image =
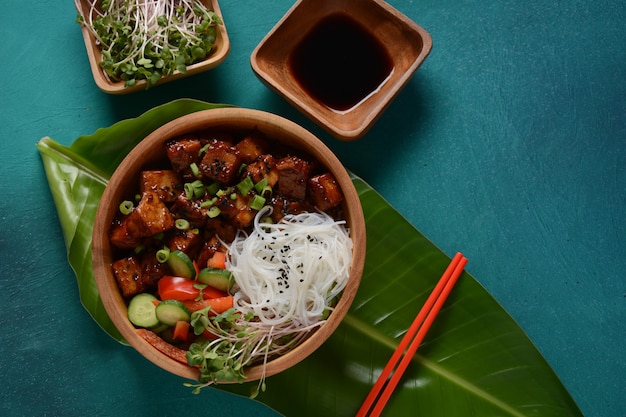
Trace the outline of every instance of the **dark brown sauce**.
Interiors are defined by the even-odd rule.
[[[296,45],[289,61],[289,67],[294,77],[304,90],[318,101],[330,108],[339,111],[344,111],[353,107],[378,88],[389,75],[393,68],[392,60],[382,43],[357,22],[346,14],[336,13],[325,18],[318,24]]]

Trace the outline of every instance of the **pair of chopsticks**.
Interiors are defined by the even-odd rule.
[[[355,417],[365,417],[378,398],[378,401],[368,416],[372,417],[379,416],[393,392],[442,306],[453,288],[467,263],[467,259],[459,252],[454,257],[401,341],[357,413]],[[394,370],[399,360],[398,368]]]

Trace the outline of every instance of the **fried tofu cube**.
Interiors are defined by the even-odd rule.
[[[274,157],[268,154],[259,156],[254,162],[246,166],[246,172],[251,178],[255,184],[266,178],[268,186],[273,188],[279,178],[278,170],[276,168],[276,163]]]
[[[308,192],[315,206],[320,210],[324,211],[337,206],[343,201],[343,194],[334,176],[330,173],[325,173],[311,177],[308,182]]]
[[[171,229],[175,226],[175,219],[165,204],[161,201],[156,193],[152,191],[147,191],[142,194],[142,197],[137,206],[127,215],[115,221],[110,232],[110,239],[112,244],[119,248],[126,249],[131,249],[139,245],[143,239]]]
[[[199,169],[205,177],[226,185],[231,185],[237,179],[237,175],[243,161],[238,150],[222,141],[214,141],[209,144],[199,165]]]
[[[135,211],[134,209],[131,213],[115,220],[111,229],[109,237],[112,244],[117,247],[123,249],[132,249],[138,246],[142,241],[145,236],[141,219]]]
[[[203,226],[207,219],[207,209],[202,207],[202,202],[199,200],[193,200],[188,198],[184,193],[180,193],[177,197],[174,203],[173,211],[179,216],[188,220],[192,223],[200,227]]]
[[[179,250],[189,255],[192,259],[195,258],[201,247],[203,240],[198,231],[199,230],[178,230],[168,239],[167,244],[170,250]]]
[[[142,192],[142,196],[137,206],[133,211],[133,214],[137,215],[142,223],[145,237],[152,236],[171,229],[175,226],[175,218],[164,203],[160,199],[157,193],[151,191]]]
[[[287,156],[279,160],[276,165],[279,177],[278,182],[278,192],[290,198],[302,200],[306,197],[306,188],[311,169],[310,163],[302,159],[295,156]]]
[[[163,202],[168,203],[175,201],[176,197],[183,191],[184,183],[179,174],[173,170],[151,170],[147,171],[142,171],[140,181],[140,189],[141,193],[148,191],[154,191]]]
[[[248,164],[252,163],[260,156],[266,153],[268,149],[268,143],[265,137],[261,132],[255,130],[235,145],[241,156],[243,161]]]
[[[202,144],[200,140],[194,137],[189,137],[187,138],[180,138],[169,141],[166,145],[166,152],[173,169],[180,173],[186,179],[193,178],[194,176],[190,168],[191,163],[198,163],[200,159],[199,153],[202,147]]]
[[[298,200],[298,201],[289,199],[282,195],[276,195],[271,198],[270,204],[273,209],[271,215],[272,220],[276,223],[280,222],[284,216],[294,214],[298,214],[309,211],[313,210],[306,201]]]
[[[165,274],[164,266],[157,261],[155,254],[152,252],[141,256],[134,255],[112,262],[112,268],[117,282],[122,294],[125,298],[129,298],[135,295],[153,288],[161,277]]]
[[[217,217],[208,219],[205,225],[204,232],[205,230],[205,235],[209,235],[218,236],[221,241],[228,242],[232,242],[235,237],[237,232],[237,228],[230,222],[219,216]]]
[[[229,195],[224,195],[218,199],[215,205],[220,209],[220,215],[224,216],[230,220],[234,227],[244,229],[252,224],[256,211],[250,208],[248,204],[250,200],[249,195],[243,196],[237,194],[234,199]]]

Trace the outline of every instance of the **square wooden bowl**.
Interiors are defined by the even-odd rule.
[[[382,0],[298,0],[294,5],[257,46],[251,55],[251,66],[256,75],[273,90],[326,130],[339,139],[349,141],[362,137],[405,85],[430,52],[432,45],[432,38],[424,29]],[[356,28],[378,44],[385,52],[391,65],[386,77],[367,91],[365,95],[350,108],[335,108],[322,100],[305,87],[294,65],[294,58],[305,41],[309,42],[312,35],[330,19],[345,19],[348,23],[346,31]],[[353,71],[355,76],[368,69],[370,65],[363,65]],[[322,64],[330,68],[338,64],[327,58]],[[326,47],[331,48],[338,40],[326,42]],[[344,87],[339,87],[336,94],[341,94]],[[322,68],[330,74],[331,70]]]
[[[102,69],[99,64],[102,60],[102,55],[101,50],[93,35],[87,29],[84,25],[81,25],[82,32],[92,72],[96,84],[103,92],[111,94],[125,94],[141,90],[146,89],[146,80],[141,80],[132,86],[126,87],[124,81],[114,81],[109,78]],[[212,52],[204,61],[188,66],[186,72],[175,71],[172,75],[162,77],[153,85],[158,85],[205,71],[212,69],[222,63],[227,56],[230,50],[230,44],[225,24],[221,24],[217,26],[217,35]],[[83,15],[88,15],[90,8],[91,0],[74,0],[78,11],[82,11]],[[205,5],[219,16],[223,20],[222,14],[217,0],[201,0]]]

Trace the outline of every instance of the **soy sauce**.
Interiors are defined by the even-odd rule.
[[[304,90],[319,102],[336,111],[344,111],[353,107],[378,88],[390,74],[393,68],[392,60],[382,43],[357,22],[346,14],[336,13],[325,18],[310,31],[295,47],[289,61],[289,67],[294,77]]]

